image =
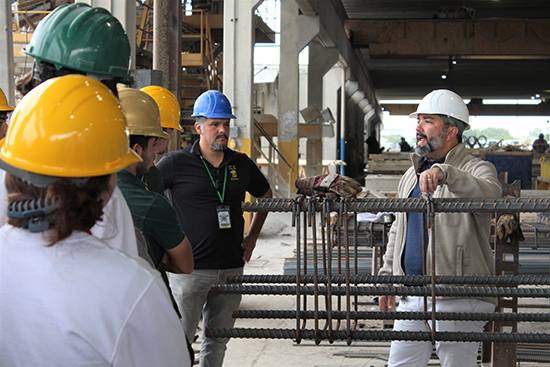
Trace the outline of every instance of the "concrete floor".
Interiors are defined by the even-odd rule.
[[[381,367],[386,366],[390,342],[357,341],[348,346],[345,341],[337,341],[330,345],[328,341],[322,341],[318,346],[312,341],[302,341],[299,345],[289,339],[230,339],[223,367],[273,367],[277,366],[294,367],[310,366],[315,367]],[[283,274],[283,266],[285,259],[294,257],[295,245],[295,228],[291,228],[291,213],[270,213],[267,220],[250,263],[245,266],[245,274]],[[245,309],[295,310],[296,302],[295,296],[272,296],[244,295],[240,308]],[[235,328],[295,328],[296,320],[237,319]],[[364,297],[359,300],[365,303],[360,310],[375,309],[371,297]],[[550,332],[550,326],[538,323],[532,332]],[[365,329],[381,329],[381,321],[374,321],[370,324],[366,324]],[[549,365],[521,362],[522,367]],[[431,360],[430,366],[439,366],[439,360]],[[193,346],[196,350],[200,349],[200,343],[196,342]],[[305,328],[313,329],[313,320]],[[548,300],[540,300],[547,304]]]

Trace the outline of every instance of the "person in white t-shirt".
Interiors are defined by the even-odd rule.
[[[125,117],[115,96],[100,82],[82,75],[69,75],[48,80],[32,90],[16,107],[5,139],[0,142],[0,166],[5,172],[5,182],[8,195],[7,224],[0,228],[0,364],[8,366],[191,366],[191,358],[185,344],[184,332],[159,273],[139,258],[133,258],[110,247],[89,231],[101,217],[118,180],[115,172],[141,159],[129,149]]]

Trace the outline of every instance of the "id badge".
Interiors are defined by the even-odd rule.
[[[217,211],[219,226],[220,229],[229,229],[231,228],[230,215],[230,207],[228,206],[217,206]]]

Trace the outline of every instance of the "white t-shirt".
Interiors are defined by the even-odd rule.
[[[83,232],[76,231],[67,239],[48,247],[45,238],[49,232],[34,233],[5,224],[0,230],[0,365],[12,366],[190,366],[190,359],[182,326],[174,310],[165,285],[158,273],[139,258],[132,258],[108,246],[93,236]]]
[[[127,203],[120,190],[117,185],[114,190],[109,201],[103,209],[102,220],[97,222],[91,230],[92,234],[101,239],[111,247],[119,250],[133,257],[138,257],[138,253],[133,220]]]
[[[133,257],[138,257],[138,253],[133,222],[129,208],[119,188],[116,187],[108,203],[103,209],[104,214],[101,218],[102,220],[97,222],[91,230],[94,235],[102,240],[111,247],[119,250]],[[8,219],[7,214],[7,193],[5,185],[5,171],[0,169],[0,226],[6,224]]]

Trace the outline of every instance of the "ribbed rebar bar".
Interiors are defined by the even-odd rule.
[[[471,287],[437,286],[435,289],[435,295],[441,297],[526,297],[537,298],[550,297],[550,288],[534,288],[482,287]],[[228,284],[226,285],[219,285],[212,287],[212,291],[227,294],[253,294],[276,295],[296,295],[297,286],[286,285],[246,285]],[[356,295],[381,295],[414,296],[427,296],[431,295],[432,287],[419,286],[415,287],[397,287],[380,285],[375,287],[363,286],[354,286],[350,287],[350,294]],[[340,286],[332,286],[331,291],[332,295],[346,295],[346,287]],[[300,294],[314,295],[314,291],[313,286],[300,286]],[[319,294],[327,294],[327,287],[320,285],[318,290]]]
[[[453,332],[436,332],[433,337],[437,341],[476,342],[537,343],[550,343],[550,334],[536,333],[487,333]],[[273,339],[294,339],[296,335],[296,330],[292,329],[266,329],[254,328],[212,329],[208,328],[204,331],[207,337],[232,338],[250,338]],[[381,331],[382,330],[353,330],[348,334],[352,340],[360,340],[383,341],[391,340],[414,341],[432,341],[432,336],[430,332]],[[347,331],[332,330],[331,337],[336,340],[346,340],[348,336]],[[314,340],[316,336],[314,330],[308,329],[299,331],[302,339]],[[327,341],[328,338],[328,332],[323,330],[317,333],[317,337]]]
[[[295,292],[292,293],[296,295],[296,331],[295,338],[299,344],[301,338],[300,333],[300,301],[300,288],[301,284],[300,275],[300,253],[301,255],[300,246],[300,208],[301,200],[299,199],[294,201],[293,212],[293,224],[296,228],[296,255],[297,259],[296,264],[297,264]]]
[[[548,363],[545,365],[550,365],[550,350],[548,345],[526,344],[517,344],[517,362],[543,362]]]
[[[436,312],[434,317],[438,320],[455,320],[478,321],[506,321],[529,322],[550,322],[550,313],[500,313],[496,312],[492,313],[469,312]],[[429,320],[431,317],[431,312],[408,312],[386,311],[353,311],[348,314],[350,318],[356,320]],[[235,310],[232,314],[234,318],[259,319],[293,319],[295,316],[295,310]],[[343,319],[347,317],[346,312],[340,311],[333,311],[331,316],[335,319]],[[303,311],[300,317],[311,319],[315,318],[315,311]],[[325,311],[318,311],[318,319],[326,319],[329,314]]]
[[[476,198],[458,199],[433,199],[434,212],[506,212],[510,213],[517,212],[541,212],[550,211],[550,198]],[[367,199],[352,199],[346,202],[348,211],[365,212],[427,212],[427,200],[415,198],[371,198]],[[260,199],[254,202],[247,202],[242,204],[243,211],[251,212],[259,211],[266,212],[293,212],[296,199],[282,198],[273,198],[271,199]],[[327,199],[331,211],[338,212],[340,203],[336,200]],[[300,204],[300,211],[307,212],[307,205],[303,200]],[[321,211],[322,203],[317,201],[315,205],[315,211]]]
[[[437,284],[465,284],[510,286],[517,285],[550,285],[550,277],[546,276],[518,275],[520,276],[436,276],[435,280]],[[350,283],[357,284],[431,284],[431,277],[422,275],[416,276],[387,276],[365,275],[350,275]],[[296,275],[265,275],[251,275],[227,276],[227,283],[267,283],[271,284],[276,283],[296,283]],[[315,281],[312,275],[299,277],[303,284],[312,283]],[[345,277],[333,276],[332,283],[341,283],[345,281]],[[322,283],[326,283],[327,277],[323,275],[318,275],[318,282]]]

